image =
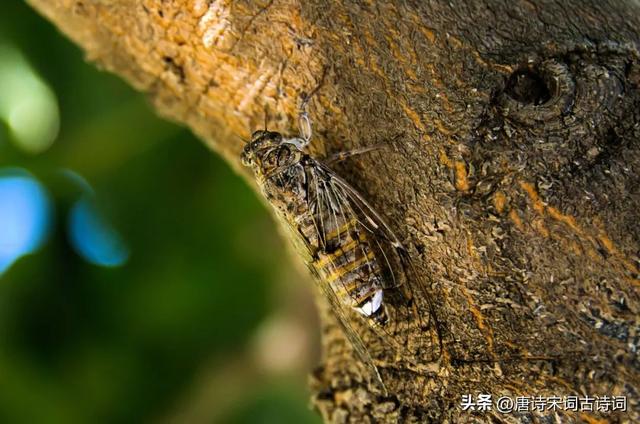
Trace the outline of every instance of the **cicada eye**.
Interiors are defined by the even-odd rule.
[[[258,130],[254,132],[251,137],[251,141],[254,142],[263,137],[268,132],[263,130],[262,130]]]
[[[274,142],[278,143],[278,144],[282,143],[283,138],[281,133],[276,132],[271,132],[270,134]]]
[[[251,149],[249,144],[247,144],[244,149],[241,155],[241,161],[244,166],[251,166],[253,163],[253,153]]]
[[[248,166],[252,165],[253,161],[252,157],[253,157],[248,144],[243,151],[241,155],[241,161],[244,166]]]

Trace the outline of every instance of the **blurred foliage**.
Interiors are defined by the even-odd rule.
[[[21,150],[5,124],[0,124],[0,169],[18,166],[36,176],[50,194],[54,205],[53,229],[42,249],[17,261],[0,279],[0,423],[60,423],[161,421],[174,418],[204,376],[202,370],[215,362],[214,393],[224,392],[226,385],[240,384],[240,396],[215,418],[200,417],[204,422],[217,421],[243,423],[320,422],[314,413],[308,410],[304,375],[246,375],[234,382],[234,372],[225,372],[229,359],[250,348],[252,333],[277,305],[279,279],[287,272],[286,256],[273,231],[273,224],[250,189],[224,163],[184,129],[156,118],[144,98],[113,76],[100,72],[85,63],[79,50],[19,0],[5,2],[0,19],[0,44],[13,46],[55,94],[60,112],[59,134],[47,151],[36,154]],[[105,268],[88,263],[69,245],[69,210],[88,190],[63,171],[70,170],[87,180],[98,208],[127,244],[131,256],[122,267]],[[215,411],[217,396],[205,399]]]

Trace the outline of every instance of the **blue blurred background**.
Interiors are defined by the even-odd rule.
[[[306,374],[318,359],[315,315],[306,281],[289,266],[285,249],[276,234],[274,224],[247,185],[185,129],[156,118],[142,95],[134,92],[116,77],[100,72],[84,62],[81,52],[20,0],[8,0],[0,17],[0,423],[172,422],[275,423],[319,423],[319,418],[307,408]]]

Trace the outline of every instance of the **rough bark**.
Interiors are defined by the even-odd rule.
[[[384,142],[389,146],[380,153],[362,156],[341,164],[336,170],[363,192],[405,241],[420,272],[428,282],[446,350],[436,370],[421,372],[381,365],[381,374],[392,382],[386,398],[368,380],[330,314],[323,308],[324,360],[312,379],[315,406],[327,421],[344,422],[413,421],[486,422],[640,422],[639,298],[640,180],[640,63],[638,57],[640,5],[632,1],[569,0],[376,2],[173,0],[28,0],[85,50],[90,61],[118,74],[149,96],[161,114],[188,126],[239,170],[239,153],[251,130],[262,127],[266,109],[271,129],[295,134],[300,95],[318,88],[308,107],[315,127],[311,152],[321,155]],[[495,396],[627,395],[630,412],[605,414],[584,412],[472,413],[459,409],[463,393],[489,393]]]

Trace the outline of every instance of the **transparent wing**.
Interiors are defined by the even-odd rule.
[[[322,293],[328,301],[334,316],[339,324],[353,349],[370,374],[380,385],[385,395],[388,393],[369,350],[359,334],[352,326],[352,321],[348,317],[349,311],[343,308],[335,293],[312,265],[314,256],[320,251],[325,251],[331,248],[328,244],[327,232],[330,226],[335,226],[339,215],[334,213],[328,220],[318,215],[317,211],[324,211],[330,201],[326,198],[326,194],[320,181],[311,179],[309,175],[305,175],[306,199],[306,204],[310,212],[311,222],[295,222],[283,215],[281,211],[276,208],[276,212],[284,223],[298,252],[303,256]],[[303,231],[303,227],[308,229],[309,225],[315,235],[311,237]],[[280,185],[285,186],[282,176],[278,176]]]
[[[370,373],[380,385],[385,395],[387,395],[388,391],[369,351],[366,347],[362,339],[350,324],[350,320],[344,314],[344,310],[335,294],[327,284],[320,283],[319,286],[331,306],[332,311],[348,340],[361,361],[366,367]],[[315,268],[309,266],[310,270],[318,282],[323,281]]]
[[[348,259],[334,254],[328,256],[329,267],[338,275],[350,262],[367,256],[367,250],[374,252],[371,272],[380,276],[379,282],[384,290],[384,303],[388,319],[384,324],[366,318],[339,300],[336,290],[347,290],[346,285],[355,283],[351,281],[345,281],[343,286],[328,283],[319,279],[324,292],[334,298],[335,307],[343,317],[348,328],[349,322],[346,317],[361,319],[394,351],[403,359],[412,363],[436,360],[442,352],[441,334],[428,291],[420,276],[415,270],[408,253],[392,230],[375,210],[354,188],[323,164],[317,162],[310,169],[310,186],[315,188],[315,205],[314,214],[324,238],[326,247],[331,248],[331,241],[338,245],[356,234],[361,236],[355,248],[356,252]]]

